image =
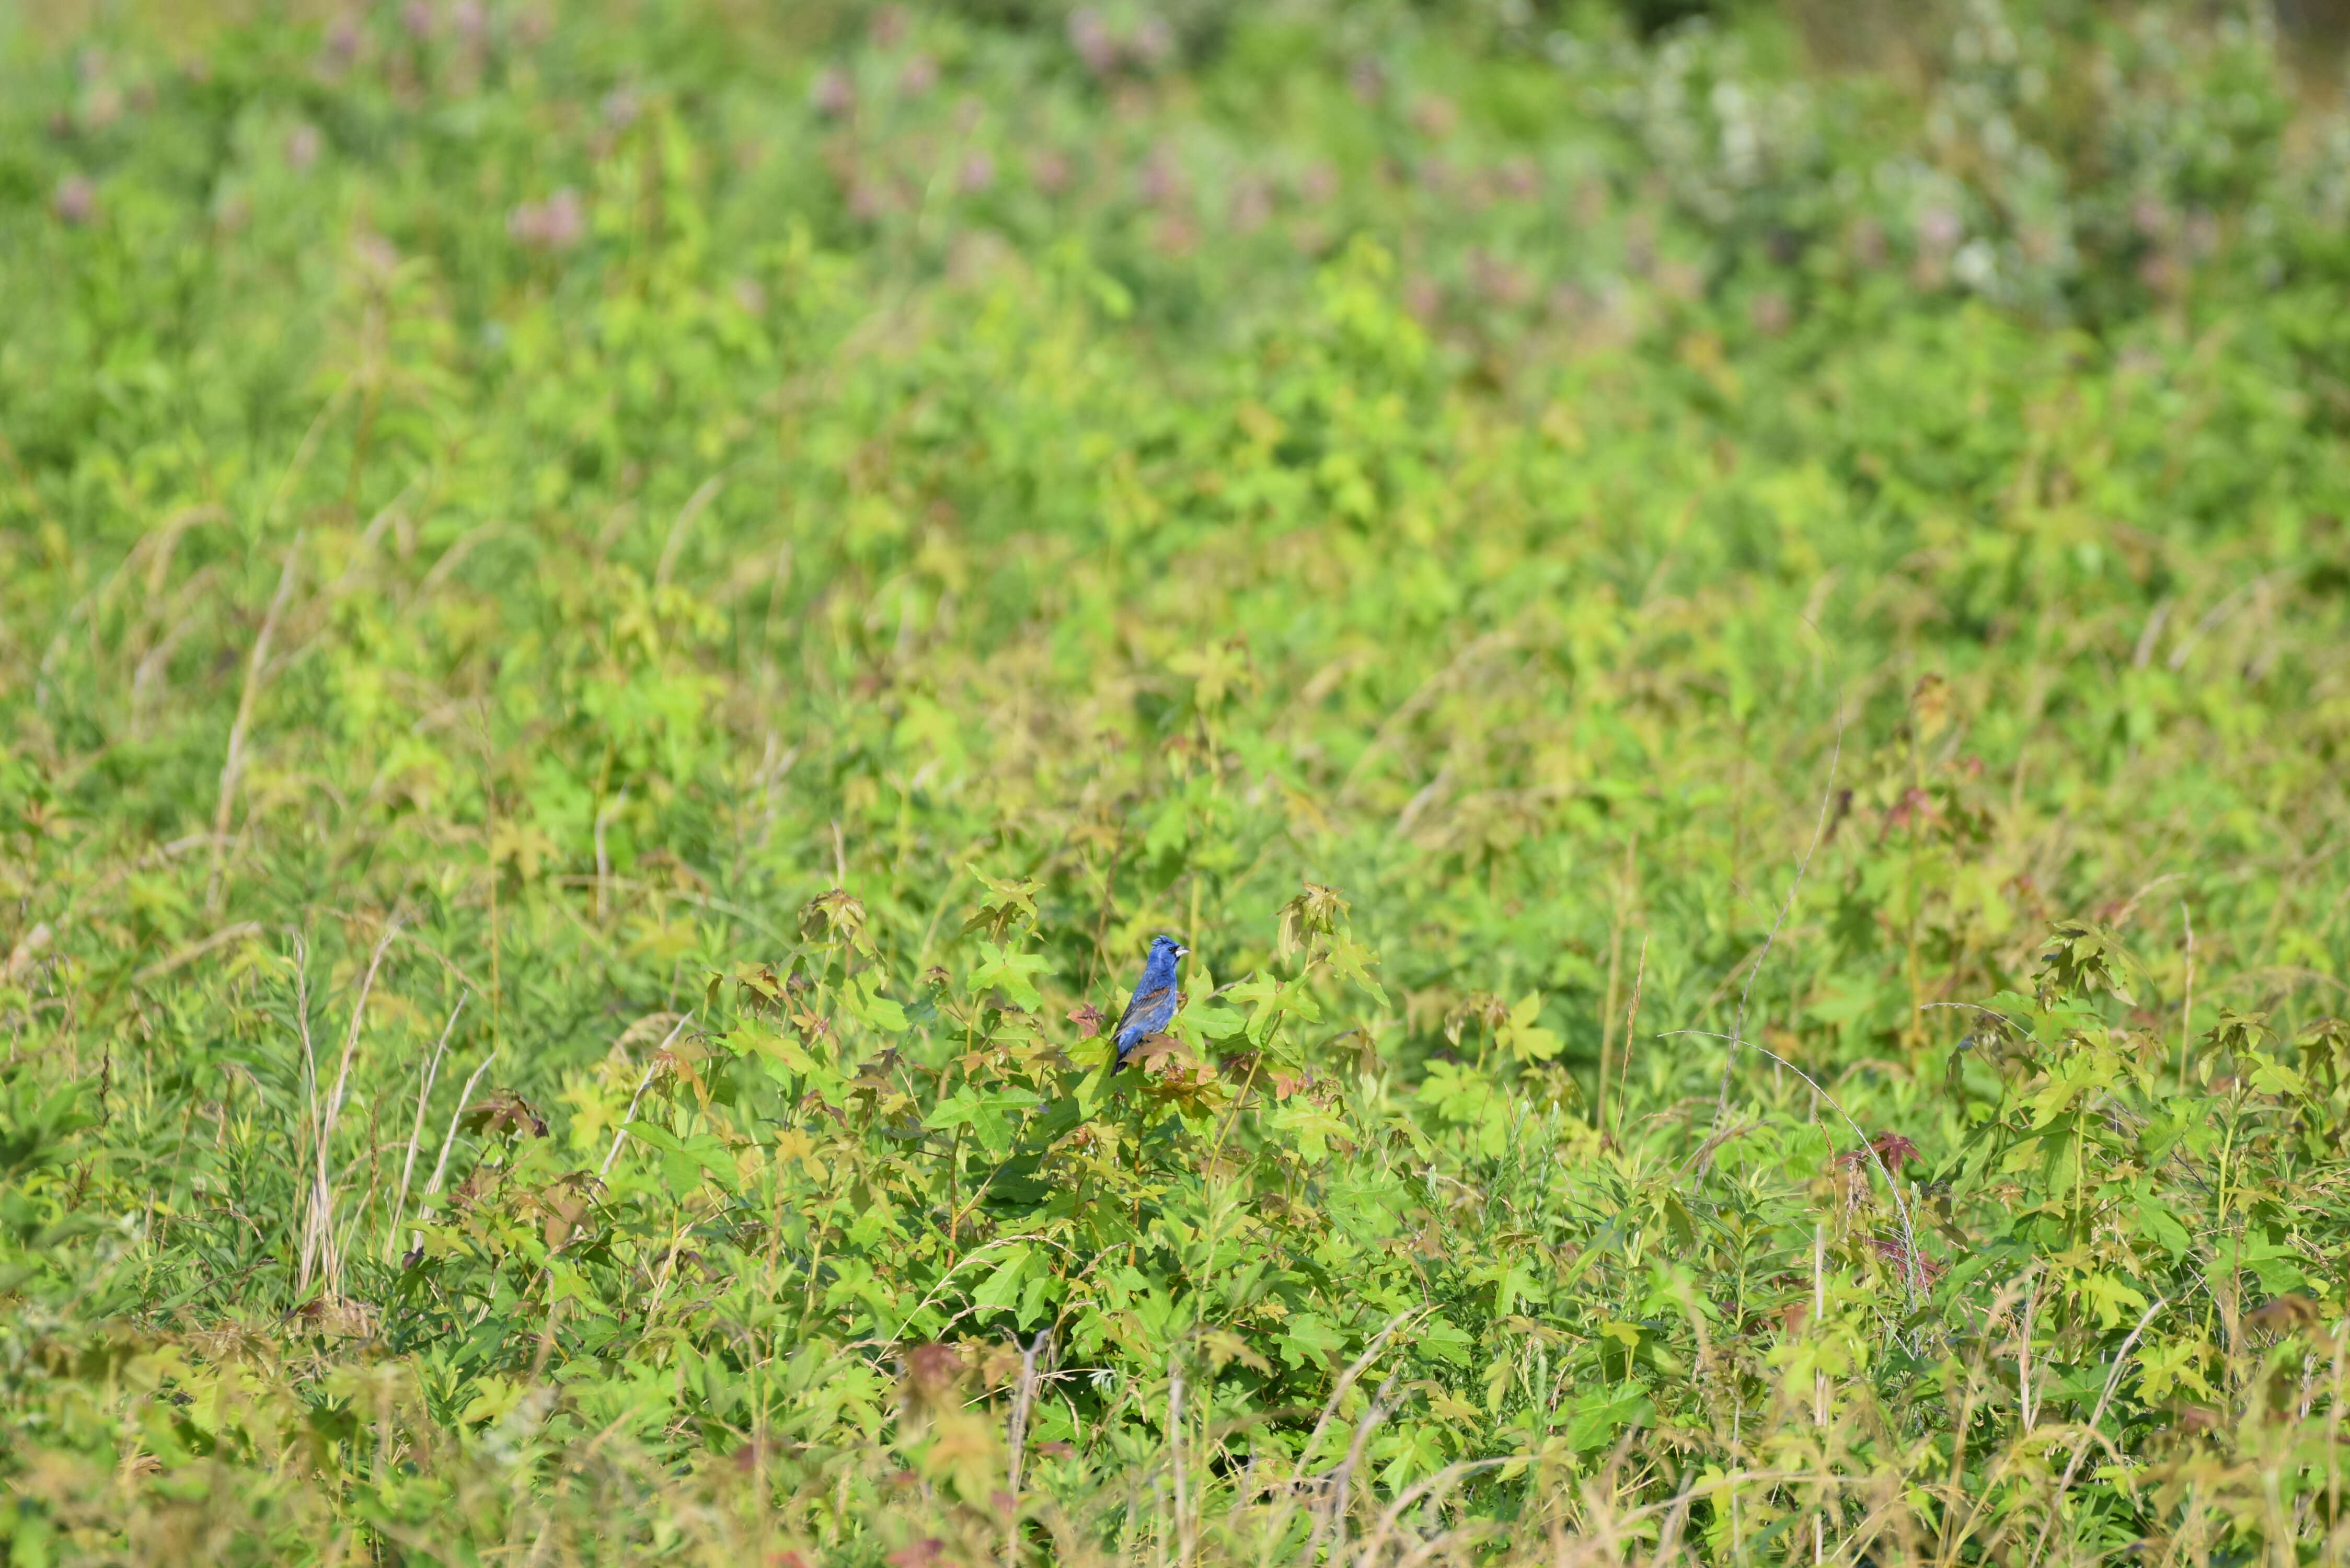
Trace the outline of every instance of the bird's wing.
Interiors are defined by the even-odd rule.
[[[1149,1019],[1163,1010],[1171,1012],[1172,984],[1166,984],[1137,992],[1129,1001],[1112,1033],[1122,1047],[1129,1043],[1125,1039],[1128,1030],[1139,1022]]]

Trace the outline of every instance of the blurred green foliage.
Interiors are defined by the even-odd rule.
[[[1673,22],[1606,6],[571,7],[419,4],[0,25],[0,1291],[7,1561],[1268,1561],[1916,1562],[2340,1561],[2350,1040],[2343,1012],[2350,127],[2260,9],[1969,1],[1911,21],[1864,5],[1877,55],[1830,71],[1810,7]],[[1098,1035],[1158,929],[1194,948],[1171,1033],[1119,1074]]]

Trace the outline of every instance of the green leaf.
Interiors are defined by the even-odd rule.
[[[1638,1384],[1628,1384],[1603,1392],[1579,1392],[1573,1397],[1572,1414],[1565,1425],[1564,1440],[1569,1449],[1581,1454],[1613,1447],[1625,1428],[1648,1425],[1654,1409],[1647,1394]]]
[[[2135,1202],[2134,1214],[2139,1233],[2153,1241],[2169,1253],[2174,1262],[2184,1260],[2192,1248],[2192,1237],[2186,1228],[2165,1205],[2150,1197],[2141,1197]]]
[[[871,971],[858,977],[845,992],[845,999],[853,1015],[870,1028],[891,1033],[904,1033],[910,1026],[904,1009],[899,1002],[879,993],[879,977]]]
[[[1496,1042],[1523,1066],[1555,1059],[1564,1047],[1560,1035],[1538,1025],[1542,1007],[1540,992],[1530,992],[1510,1010],[1507,1019],[1496,1032]]]
[[[1344,1119],[1330,1109],[1299,1097],[1284,1104],[1269,1117],[1270,1125],[1288,1140],[1309,1165],[1319,1165],[1327,1158],[1331,1141],[1348,1139],[1351,1130]]]
[[[1278,1343],[1281,1355],[1294,1367],[1302,1368],[1325,1366],[1345,1345],[1344,1336],[1333,1324],[1317,1313],[1295,1313],[1284,1321]]]
[[[972,1295],[972,1304],[982,1310],[1011,1309],[1020,1301],[1023,1279],[1031,1262],[1032,1249],[1024,1245],[1016,1244],[1004,1249],[1003,1261],[989,1273]]]
[[[1050,972],[1050,963],[1043,957],[1011,950],[993,942],[980,942],[981,959],[971,972],[966,987],[972,996],[983,996],[991,991],[999,990],[1017,1006],[1033,1012],[1042,1004],[1035,976]]]

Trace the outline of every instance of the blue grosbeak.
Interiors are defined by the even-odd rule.
[[[1155,937],[1148,953],[1141,977],[1111,1033],[1117,1044],[1118,1064],[1123,1065],[1133,1048],[1147,1036],[1162,1032],[1172,1020],[1180,999],[1177,989],[1178,965],[1190,950],[1164,934]]]

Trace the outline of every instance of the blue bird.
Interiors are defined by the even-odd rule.
[[[1164,1030],[1174,1016],[1180,998],[1177,989],[1179,963],[1191,950],[1163,933],[1152,940],[1140,979],[1111,1033],[1117,1044],[1118,1063],[1122,1066],[1136,1045],[1146,1037]]]

